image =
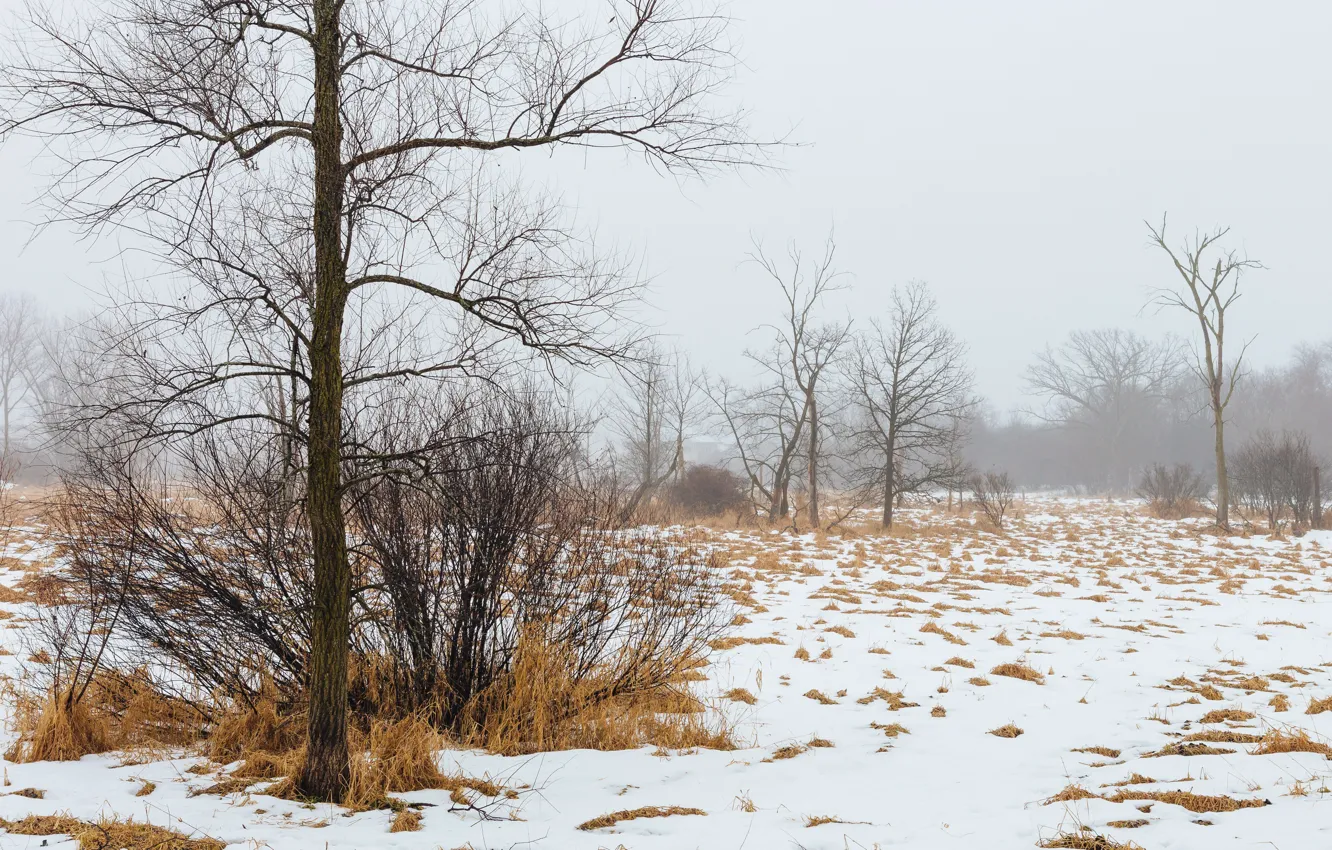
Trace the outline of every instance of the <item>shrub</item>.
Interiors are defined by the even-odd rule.
[[[1151,510],[1156,516],[1164,518],[1178,518],[1187,514],[1196,507],[1197,503],[1207,495],[1208,489],[1200,474],[1190,464],[1181,463],[1168,467],[1163,464],[1155,463],[1145,469],[1137,489],[1137,495],[1147,501]]]
[[[668,498],[671,503],[691,516],[712,516],[740,508],[746,501],[743,482],[736,474],[719,465],[690,465],[683,475],[669,490]]]
[[[998,528],[1002,529],[1005,517],[1014,499],[1015,487],[1010,475],[1006,472],[990,472],[974,474],[969,483],[973,499],[984,515]]]

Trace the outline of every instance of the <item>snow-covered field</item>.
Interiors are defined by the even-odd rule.
[[[1304,728],[1307,749],[1332,739],[1332,712],[1307,714],[1312,701],[1332,697],[1331,532],[1277,540],[1262,536],[1219,538],[1196,531],[1202,523],[1153,520],[1129,503],[1033,500],[1003,536],[976,531],[964,518],[915,513],[898,537],[723,534],[740,623],[713,655],[697,693],[726,716],[743,748],[733,751],[557,752],[519,758],[449,750],[439,756],[445,771],[490,778],[517,794],[492,806],[494,819],[452,810],[445,790],[399,795],[425,806],[421,831],[389,833],[390,812],[353,814],[249,793],[197,794],[218,781],[220,769],[191,754],[150,762],[113,754],[70,763],[6,764],[7,790],[41,788],[46,797],[0,796],[0,818],[64,812],[88,820],[115,813],[246,848],[630,848],[634,850],[810,848],[1028,848],[1080,827],[1147,848],[1315,848],[1332,846],[1332,761],[1318,751],[1257,754],[1262,736]],[[705,812],[622,820],[611,827],[579,830],[591,818],[646,806],[690,808]],[[0,848],[59,847],[62,839],[0,834]],[[9,619],[0,634],[11,652],[19,654],[24,624]],[[1002,665],[1019,665],[1041,675],[1039,682],[1006,676]],[[3,658],[5,672],[16,673],[21,654]],[[1011,724],[1023,731],[1015,738],[991,733]],[[13,585],[19,563],[0,579]]]

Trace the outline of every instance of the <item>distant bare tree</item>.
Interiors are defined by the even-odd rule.
[[[836,246],[830,235],[821,257],[812,260],[792,244],[783,263],[765,254],[759,245],[750,257],[782,291],[783,313],[780,323],[764,326],[773,333],[770,347],[760,352],[747,352],[747,356],[772,377],[771,389],[766,392],[768,402],[783,411],[799,406],[799,415],[787,418],[791,425],[790,440],[784,441],[781,462],[782,497],[785,501],[790,474],[799,451],[800,431],[804,432],[803,454],[808,500],[808,522],[813,529],[821,526],[820,490],[826,472],[823,467],[826,435],[825,398],[831,394],[825,380],[846,349],[851,338],[850,321],[832,322],[820,321],[816,311],[828,294],[840,288],[834,263]]]
[[[1164,288],[1157,291],[1156,304],[1185,310],[1198,323],[1200,348],[1197,358],[1196,369],[1207,390],[1215,441],[1214,450],[1217,476],[1216,523],[1222,530],[1229,527],[1229,495],[1224,438],[1225,415],[1242,372],[1247,343],[1241,344],[1237,353],[1227,359],[1227,313],[1240,296],[1240,282],[1244,271],[1262,268],[1261,263],[1241,256],[1235,250],[1221,251],[1218,244],[1229,232],[1229,228],[1220,228],[1208,233],[1196,232],[1191,239],[1186,238],[1178,249],[1171,248],[1166,239],[1166,220],[1164,216],[1159,227],[1148,224],[1150,243],[1166,253],[1183,283],[1183,288]],[[1207,256],[1214,251],[1218,252],[1214,262]]]
[[[14,432],[19,411],[36,400],[42,351],[42,316],[32,296],[0,293],[0,462],[4,463],[7,472],[13,473],[18,463],[14,457]]]
[[[1158,407],[1172,398],[1186,369],[1182,345],[1174,338],[1152,341],[1130,331],[1107,329],[1074,332],[1058,348],[1048,347],[1026,371],[1027,391],[1046,400],[1045,408],[1036,413],[1044,421],[1066,428],[1084,429],[1093,433],[1098,452],[1105,458],[1107,484],[1114,486],[1129,483],[1121,477],[1128,472],[1124,457],[1125,445],[1133,428],[1155,420]]]
[[[970,487],[973,499],[984,515],[999,529],[1003,528],[1004,521],[1015,497],[1015,485],[1007,472],[990,471],[983,473],[975,473],[970,480]]]
[[[854,476],[861,486],[876,487],[883,498],[882,527],[889,528],[893,524],[894,506],[904,495],[943,485],[951,490],[958,484],[960,422],[969,415],[975,403],[971,395],[973,377],[966,365],[966,347],[938,318],[937,305],[926,284],[917,282],[893,291],[893,308],[886,322],[873,321],[870,332],[857,337],[847,377],[857,418],[852,445]]]
[[[112,342],[137,369],[118,384],[140,399],[125,438],[189,437],[225,423],[247,422],[290,437],[300,449],[313,564],[306,758],[296,786],[313,799],[340,800],[348,783],[347,718],[351,574],[344,504],[347,466],[395,465],[405,459],[345,445],[347,418],[373,408],[376,383],[467,374],[518,355],[497,350],[496,342],[578,362],[623,352],[622,306],[637,293],[621,262],[609,261],[571,227],[559,204],[534,200],[515,184],[496,179],[496,156],[565,146],[633,152],[663,170],[692,175],[756,160],[759,150],[743,135],[743,114],[712,107],[731,67],[723,16],[681,0],[616,0],[594,20],[566,20],[539,5],[363,0],[124,0],[65,16],[34,4],[0,69],[0,138],[26,133],[48,142],[65,166],[50,191],[54,214],[94,234],[107,227],[127,226],[158,246],[164,259],[192,283],[185,292],[158,299],[145,292]],[[288,407],[274,409],[272,392],[284,383]]]
[[[670,480],[678,480],[685,470],[684,444],[702,417],[701,378],[679,352],[664,353],[650,347],[639,356],[636,362],[626,368],[623,385],[611,404],[610,421],[628,463],[631,489],[622,507],[622,517],[627,521],[640,506]]]

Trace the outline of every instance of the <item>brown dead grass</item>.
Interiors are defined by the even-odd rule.
[[[1332,711],[1332,697],[1326,697],[1321,699],[1311,699],[1310,703],[1305,713],[1309,715],[1314,715],[1330,711]]]
[[[1305,730],[1285,730],[1275,729],[1263,736],[1257,747],[1249,752],[1254,755],[1265,755],[1298,752],[1318,753],[1332,759],[1332,747],[1323,742],[1314,740]]]
[[[411,809],[404,809],[396,814],[388,832],[392,833],[421,831],[422,827],[422,815],[418,811]]]
[[[1041,804],[1048,805],[1058,802],[1068,802],[1098,797],[1100,796],[1077,784],[1070,784],[1059,792],[1045,799]]]
[[[1010,739],[1018,737],[1024,734],[1024,730],[1012,723],[1009,723],[1005,725],[991,730],[987,733],[997,737]]]
[[[1115,759],[1120,757],[1121,750],[1100,746],[1090,746],[1092,747],[1075,748],[1071,752],[1100,755],[1106,758]]]
[[[741,702],[750,705],[755,705],[757,700],[753,693],[744,688],[732,688],[723,695],[726,699],[737,702]]]
[[[1044,685],[1044,676],[1038,671],[1018,661],[999,665],[991,669],[990,674],[1033,682],[1040,685]]]
[[[106,850],[111,847],[120,850],[224,850],[224,842],[208,837],[194,838],[157,826],[114,818],[91,823],[62,815],[37,816],[30,815],[18,821],[0,820],[0,824],[9,834],[34,836],[71,835],[77,842],[80,850]]]
[[[1130,791],[1122,790],[1105,799],[1115,803],[1136,800],[1148,800],[1180,806],[1194,813],[1210,813],[1235,811],[1244,808],[1262,807],[1269,804],[1264,800],[1258,799],[1237,800],[1228,796],[1217,796],[1199,795],[1184,791]]]
[[[82,700],[72,700],[66,695],[50,694],[38,712],[20,710],[18,714],[19,739],[5,756],[8,760],[18,763],[45,761],[75,761],[86,755],[106,752],[112,749],[111,730],[103,719],[92,714]]]
[[[1250,712],[1237,709],[1219,709],[1207,712],[1198,722],[1205,724],[1228,722],[1242,722],[1254,719],[1256,715]]]
[[[644,818],[654,818],[685,815],[707,815],[705,811],[695,808],[675,806],[664,807],[652,806],[645,806],[637,809],[617,811],[586,821],[578,826],[579,830],[588,831],[610,827],[622,821]]]
[[[1132,842],[1122,843],[1085,829],[1082,831],[1062,834],[1041,841],[1037,846],[1041,848],[1052,848],[1056,850],[1144,850],[1141,846]]]

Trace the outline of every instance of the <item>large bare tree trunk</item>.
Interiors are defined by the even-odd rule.
[[[315,799],[337,801],[343,798],[349,778],[349,757],[347,739],[350,575],[340,488],[342,395],[341,340],[344,309],[347,297],[341,233],[344,182],[341,156],[340,79],[340,1],[317,0],[314,7],[316,20],[313,143],[315,164],[313,226],[315,250],[315,301],[310,352],[311,388],[309,416],[308,509],[312,539],[315,586],[310,655],[308,663],[308,747],[298,784],[302,793]]]

